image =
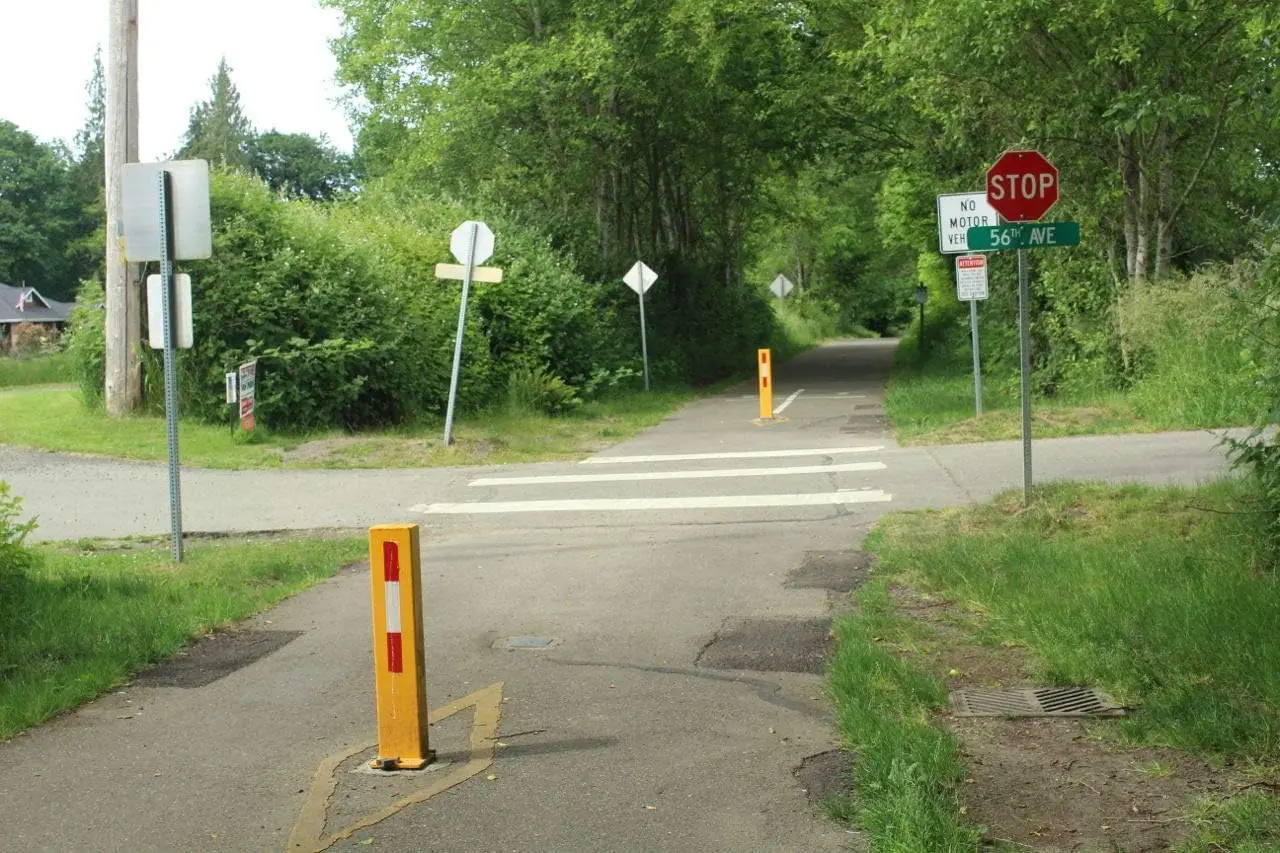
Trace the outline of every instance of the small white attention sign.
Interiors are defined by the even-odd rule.
[[[983,300],[988,299],[988,281],[986,257],[982,255],[964,255],[956,257],[956,264],[957,296],[960,301]]]

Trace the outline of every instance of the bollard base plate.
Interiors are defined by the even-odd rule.
[[[425,758],[409,759],[402,759],[398,757],[390,758],[378,758],[370,762],[369,767],[376,770],[389,771],[418,770],[423,769],[435,759],[435,750],[429,750]]]

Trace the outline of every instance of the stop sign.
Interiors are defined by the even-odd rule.
[[[987,201],[1006,221],[1023,222],[1040,220],[1057,203],[1059,196],[1058,170],[1036,150],[1015,150],[1005,152],[987,172]]]

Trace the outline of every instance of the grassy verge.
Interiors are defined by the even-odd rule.
[[[949,362],[931,362],[922,366],[900,356],[888,385],[885,407],[899,441],[905,444],[950,444],[1021,438],[1021,413],[1017,377],[984,377],[984,414],[976,417],[972,373]],[[1194,424],[1174,418],[1149,419],[1138,414],[1129,400],[1117,391],[1059,399],[1032,398],[1033,436],[1039,438],[1156,431],[1197,426],[1236,426],[1240,424]]]
[[[142,667],[175,653],[194,637],[245,618],[333,574],[340,567],[365,553],[364,540],[298,540],[248,542],[202,542],[193,544],[184,563],[175,567],[165,546],[141,546],[115,551],[80,550],[63,545],[33,548],[33,564],[25,570],[0,574],[0,741],[99,694]]]
[[[588,403],[568,415],[557,417],[510,410],[462,417],[455,426],[455,445],[446,448],[441,441],[442,426],[434,422],[377,434],[347,435],[337,432],[303,435],[280,435],[261,428],[250,438],[230,432],[230,427],[184,422],[179,433],[183,464],[200,467],[235,469],[279,467],[306,468],[428,467],[539,461],[576,458],[626,439],[658,423],[696,395],[692,392],[655,391]],[[77,391],[62,389],[33,390],[0,396],[0,444],[153,461],[166,459],[167,449],[163,418],[143,416],[115,420],[83,406]]]
[[[830,668],[842,731],[859,758],[858,801],[842,807],[873,833],[873,850],[976,850],[957,813],[955,743],[926,721],[944,702],[941,683],[882,649],[884,639],[901,640],[883,584],[896,581],[961,601],[975,614],[977,638],[986,644],[1024,646],[1034,655],[1046,683],[1097,685],[1121,702],[1141,709],[1114,726],[1115,736],[1128,745],[1159,745],[1262,768],[1272,783],[1280,746],[1280,648],[1274,637],[1280,621],[1280,583],[1265,545],[1262,517],[1251,509],[1252,496],[1244,485],[1228,482],[1193,491],[1088,485],[1059,485],[1043,489],[1029,511],[1012,495],[983,506],[942,512],[893,514],[882,521],[867,544],[878,555],[877,582],[861,591],[861,612],[838,625],[842,645]],[[1185,817],[1199,829],[1180,851],[1275,850],[1280,842],[1280,806],[1253,790]],[[924,844],[913,848],[875,825],[878,813],[907,815]]]
[[[914,853],[921,850],[954,853],[978,850],[979,833],[965,825],[954,792],[964,775],[956,741],[929,721],[934,711],[947,703],[944,685],[882,646],[892,618],[882,612],[872,612],[869,590],[862,591],[862,615],[842,619],[835,628],[840,647],[829,668],[839,727],[846,742],[856,753],[853,784],[856,800],[829,800],[828,807],[833,817],[854,822],[867,832],[876,853]]]
[[[36,385],[64,383],[72,381],[70,356],[64,352],[52,355],[27,358],[0,358],[0,388],[12,388]]]

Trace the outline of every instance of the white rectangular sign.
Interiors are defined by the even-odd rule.
[[[985,192],[938,195],[937,203],[940,251],[945,254],[965,253],[969,251],[967,231],[970,227],[1000,225],[999,214],[987,203]]]
[[[174,339],[175,347],[181,349],[190,349],[193,345],[193,326],[191,278],[186,274],[175,274],[174,279],[174,290],[171,305],[171,322],[174,327]],[[149,346],[154,349],[164,349],[163,308],[163,289],[160,275],[152,274],[147,277],[146,285],[147,297]]]
[[[960,301],[983,300],[988,299],[988,282],[986,257],[982,255],[963,255],[956,258],[957,297]]]
[[[225,402],[229,404],[238,402],[237,376],[237,372],[227,372],[225,375]]]

